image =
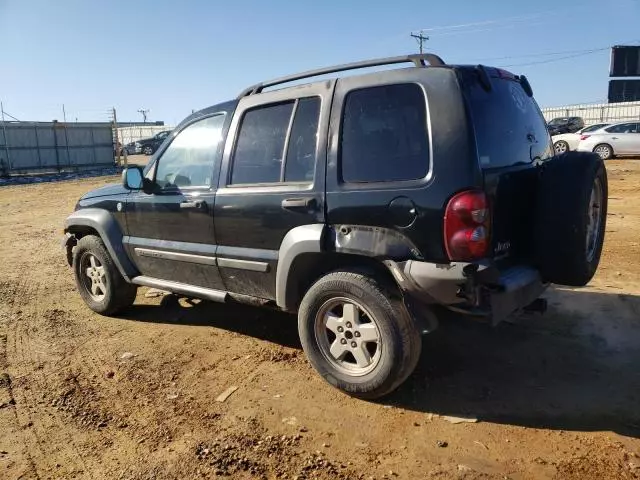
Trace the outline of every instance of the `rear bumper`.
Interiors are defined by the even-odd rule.
[[[547,286],[542,280],[537,270],[527,266],[516,266],[504,269],[500,269],[491,263],[471,264],[465,263],[435,264],[426,262],[409,261],[390,265],[392,272],[404,290],[414,299],[422,303],[442,305],[459,312],[471,315],[483,317],[495,324],[504,319],[517,310],[530,304],[543,293]]]

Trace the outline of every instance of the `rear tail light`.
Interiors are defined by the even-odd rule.
[[[588,138],[591,136],[589,135],[581,135],[580,138],[581,142],[583,140],[589,139]]]
[[[465,191],[454,196],[448,203],[445,211],[444,226],[445,248],[450,261],[472,261],[486,257],[489,249],[490,229],[490,219],[488,203],[485,193],[480,191]]]

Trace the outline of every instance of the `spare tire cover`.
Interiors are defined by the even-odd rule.
[[[603,161],[596,154],[585,152],[570,152],[556,157],[542,167],[536,201],[534,241],[534,260],[544,279],[549,282],[571,286],[584,286],[591,280],[597,270],[602,250],[606,225],[608,188],[606,171]]]

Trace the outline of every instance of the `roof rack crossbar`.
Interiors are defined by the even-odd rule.
[[[387,65],[412,62],[416,67],[424,67],[426,61],[431,66],[442,66],[446,63],[437,55],[429,53],[382,58],[351,63],[322,68],[299,73],[256,84],[242,91],[238,98],[260,93],[265,88],[306,78],[344,71]]]

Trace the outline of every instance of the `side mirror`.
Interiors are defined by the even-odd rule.
[[[143,179],[142,169],[138,166],[131,166],[123,170],[122,175],[122,182],[124,187],[129,190],[139,190],[143,189],[144,184]]]

